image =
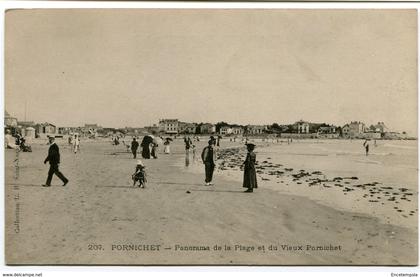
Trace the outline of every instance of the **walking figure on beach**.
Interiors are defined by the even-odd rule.
[[[119,138],[120,137],[116,136],[113,141],[114,146],[115,145],[119,145]]]
[[[153,142],[153,138],[150,135],[146,135],[143,139],[140,145],[142,148],[142,157],[145,159],[150,159],[150,154],[151,156],[150,149],[150,144],[154,143]]]
[[[136,159],[137,155],[137,151],[139,146],[139,144],[136,139],[134,136],[131,144],[131,150],[133,154],[133,158]]]
[[[151,156],[155,159],[159,158],[157,156],[157,152],[158,144],[156,143],[152,143],[151,145],[152,149],[151,150]]]
[[[170,154],[170,141],[173,139],[169,138],[166,138],[165,142],[164,143],[164,153],[166,154]]]
[[[192,144],[192,142],[190,138],[191,137],[184,137],[184,140],[186,153],[189,153],[189,150]]]
[[[210,139],[208,142],[208,146],[205,147],[202,152],[201,157],[203,162],[205,166],[205,185],[208,186],[213,185],[212,183],[213,173],[215,168],[214,151],[214,145],[215,141]]]
[[[244,162],[244,172],[243,187],[247,188],[247,190],[243,192],[249,193],[253,192],[253,189],[259,187],[257,186],[256,169],[255,171],[256,154],[252,151],[255,149],[255,145],[251,143],[247,143],[249,144],[246,144],[248,152],[247,155],[246,159]]]
[[[78,136],[79,135],[74,135],[73,144],[73,150],[75,155],[79,149],[80,145],[80,140]]]
[[[363,142],[363,146],[365,147],[366,156],[368,156],[369,152],[369,141],[366,139],[364,143]]]
[[[65,186],[69,181],[59,170],[60,157],[59,148],[57,144],[55,142],[55,137],[49,137],[49,141],[50,145],[47,158],[43,161],[45,165],[48,161],[50,164],[50,170],[49,168],[46,184],[45,184],[41,186],[47,187],[51,186],[51,182],[53,175],[54,174],[63,181],[63,186]]]
[[[192,146],[193,161],[197,160],[196,159],[196,147],[193,143]]]

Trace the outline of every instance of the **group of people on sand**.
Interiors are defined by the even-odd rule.
[[[364,143],[363,144],[364,149],[365,147],[365,153],[367,157],[369,155],[370,143],[370,139],[365,139]],[[374,146],[377,147],[377,141],[378,140],[374,139]]]
[[[74,134],[69,136],[68,141],[69,145],[71,145],[72,149],[75,155],[80,149],[80,138],[78,134]]]
[[[158,143],[154,142],[155,141],[143,139],[143,141],[139,145],[138,138],[134,137],[133,138],[131,144],[130,148],[133,155],[133,159],[136,159],[139,147],[143,148],[141,154],[144,159],[149,159],[154,158],[152,159],[157,159],[157,153]]]
[[[258,187],[256,173],[255,165],[256,161],[256,155],[254,151],[256,145],[252,143],[246,143],[247,151],[247,155],[245,160],[243,164],[244,173],[243,180],[243,187],[247,188],[246,193],[252,193],[254,189]],[[218,141],[212,137],[208,140],[208,145],[203,150],[201,156],[205,169],[205,186],[210,186],[214,185],[212,182],[214,172],[216,165],[215,161],[216,155],[214,148]]]
[[[255,166],[256,163],[255,144],[246,142],[247,153],[245,161],[243,163],[243,169],[244,173],[243,178],[243,187],[247,188],[246,193],[254,192],[252,191],[258,187]],[[213,174],[216,167],[216,153],[215,148],[218,141],[220,144],[220,138],[216,138],[211,136],[206,147],[202,151],[201,158],[204,165],[205,177],[205,186],[213,186]],[[59,147],[55,142],[55,137],[50,135],[49,140],[50,148],[49,146],[48,155],[44,162],[45,163],[49,162],[50,166],[46,183],[43,186],[47,187],[51,185],[51,181],[54,174],[63,181],[63,187],[70,181],[59,171],[60,157]],[[157,150],[158,144],[151,140],[143,140],[140,145],[136,138],[134,137],[131,143],[131,149],[133,154],[133,158],[137,159],[137,151],[140,146],[142,147],[142,156],[144,159],[157,158]],[[146,181],[145,165],[138,159],[135,172],[132,177],[135,185],[138,180],[140,187],[144,188]],[[75,135],[69,138],[69,142],[73,147],[74,154],[80,149],[80,141],[79,136]],[[189,137],[185,137],[184,140],[187,156],[191,148],[195,155],[195,146]],[[164,153],[169,154],[170,150],[169,146],[172,139],[167,138],[164,144],[165,146]],[[367,156],[369,154],[370,140],[366,139],[363,144]],[[22,145],[20,138],[18,143]],[[375,147],[377,145],[375,139]]]
[[[216,154],[215,147],[216,145],[220,146],[220,136],[216,138],[211,136],[206,147],[202,150],[201,157],[205,171],[205,186],[210,186],[214,185],[212,181],[213,179],[213,174],[216,167]],[[254,189],[258,187],[255,167],[256,159],[256,155],[254,152],[255,144],[251,143],[246,143],[246,145],[248,152],[245,160],[243,164],[244,174],[243,183],[243,187],[247,188],[246,193],[251,193]],[[157,159],[156,152],[157,145],[154,142],[146,143],[145,140],[139,145],[136,138],[133,138],[131,148],[134,160],[137,156],[137,151],[139,146],[143,147],[142,154],[143,158],[150,157],[148,152],[150,148],[149,145],[151,145],[151,156]],[[139,182],[139,187],[144,188],[147,181],[146,176],[145,167],[140,159],[137,163],[134,174],[132,176],[134,186]],[[189,136],[185,136],[184,141],[186,154],[188,157],[191,150],[195,157],[195,145]],[[170,154],[170,142],[173,140],[167,138],[164,143],[164,154]]]
[[[195,159],[196,150],[196,146],[195,145],[189,136],[185,137],[184,138],[185,150],[187,155],[187,157],[191,150],[194,158]],[[196,140],[197,141],[199,141],[198,136]]]
[[[5,140],[6,148],[9,149],[15,149],[19,150],[23,152],[32,152],[32,147],[26,144],[26,139],[18,133],[13,136],[11,134],[10,130],[6,130],[5,136]]]
[[[59,170],[60,158],[59,146],[55,142],[55,137],[51,136],[49,139],[49,145],[48,155],[44,161],[44,163],[49,162],[50,166],[46,183],[42,186],[47,187],[51,186],[51,181],[54,174],[63,182],[63,186],[66,186],[69,181]],[[256,158],[256,154],[254,153],[255,145],[256,144],[248,143],[246,145],[248,152],[245,160],[243,164],[244,174],[243,183],[243,187],[247,188],[246,192],[248,193],[253,192],[253,189],[257,188],[257,182],[255,166]],[[213,175],[216,165],[215,159],[216,159],[215,145],[217,144],[217,139],[211,136],[207,146],[202,150],[201,157],[204,165],[205,173],[205,185],[210,186],[214,185],[212,181],[213,179]],[[133,159],[137,158],[137,151],[140,145],[143,149],[142,154],[143,158],[156,155],[155,143],[153,141],[146,143],[148,142],[143,141],[141,146],[138,142],[136,138],[133,138],[131,145],[131,149],[133,154]],[[132,175],[133,185],[134,187],[138,181],[139,187],[144,188],[147,181],[146,176],[145,167],[140,159],[137,163],[134,174]],[[195,151],[192,141],[188,136],[184,140],[186,151],[189,151],[192,147]],[[166,140],[167,144],[165,145],[169,146],[171,140]],[[74,137],[72,142],[74,141],[78,141],[78,137]]]

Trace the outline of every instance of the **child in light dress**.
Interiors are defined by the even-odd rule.
[[[138,159],[134,174],[132,175],[133,185],[134,186],[136,186],[137,180],[139,183],[138,187],[143,188],[145,188],[145,183],[147,182],[145,168],[145,167],[140,159],[139,161]]]

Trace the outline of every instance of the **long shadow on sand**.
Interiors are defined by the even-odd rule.
[[[126,189],[129,188],[138,189],[138,186],[94,186],[97,188],[122,188]]]
[[[239,191],[223,190],[207,190],[203,189],[199,190],[195,190],[191,189],[190,191],[203,192],[220,192],[235,193],[243,193],[243,191]]]
[[[148,186],[153,185],[151,186],[158,185],[166,184],[173,185],[177,185],[194,186],[204,186],[200,184],[192,184],[184,183],[166,182],[156,182],[152,183],[148,182],[147,184]],[[121,186],[103,185],[98,185],[94,187],[103,188],[137,188],[137,186]]]
[[[154,183],[158,185],[162,184],[177,185],[193,186],[204,186],[201,184],[193,184],[185,183],[169,182],[156,182]]]
[[[5,184],[8,186],[12,186],[27,187],[42,187],[42,184],[37,185],[35,184],[22,184],[14,183]],[[54,186],[53,184],[52,186]],[[57,186],[59,186],[58,184]]]

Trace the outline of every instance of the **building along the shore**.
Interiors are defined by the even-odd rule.
[[[297,126],[297,133],[300,134],[308,134],[310,133],[309,129],[310,125],[310,123],[302,120],[299,121],[294,124]]]
[[[229,126],[222,126],[221,128],[220,126],[219,134],[222,135],[228,135],[232,134],[233,131],[231,127]]]
[[[80,132],[80,128],[78,127],[59,127],[58,130],[58,134],[64,135],[68,135],[78,132]]]
[[[374,132],[383,134],[390,131],[386,125],[385,126],[384,122],[378,122],[377,124],[373,125],[370,126],[369,130]]]
[[[200,130],[200,134],[212,134],[216,133],[216,126],[214,124],[208,123],[203,123],[202,125],[201,123]]]
[[[159,132],[162,132],[166,134],[178,134],[179,123],[178,119],[163,119],[159,120]]]
[[[363,122],[355,121],[350,122],[352,123],[347,124],[342,127],[342,134],[344,138],[363,138],[364,136],[364,134],[367,130],[366,126]]]
[[[268,129],[267,125],[247,125],[246,128],[246,134],[251,136],[256,135],[261,135],[265,134]]]
[[[36,125],[35,128],[35,130],[37,137],[45,138],[49,136],[53,136],[57,134],[58,129],[55,125],[51,123],[45,122],[46,123],[41,123]]]
[[[385,132],[382,138],[384,139],[395,140],[404,139],[408,139],[408,137],[406,133],[405,132],[401,133],[395,132]]]
[[[196,132],[197,125],[194,123],[179,122],[178,125],[178,133],[183,134],[195,134]]]
[[[242,129],[244,128],[237,126],[235,126],[231,128],[232,130],[232,134],[238,136],[243,135],[244,130]]]
[[[318,138],[338,138],[339,136],[339,134],[336,127],[334,126],[322,126],[324,127],[319,127],[317,133]]]

